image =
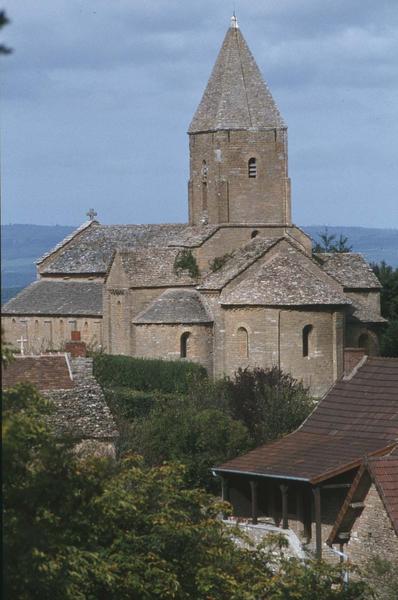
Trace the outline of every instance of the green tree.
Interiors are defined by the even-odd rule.
[[[0,30],[10,22],[4,10],[0,10]],[[2,43],[0,43],[0,54],[8,54],[12,52],[11,48]]]
[[[314,408],[314,400],[304,386],[290,375],[285,373],[275,367],[271,369],[239,369],[234,378],[225,382],[224,391],[225,399],[231,416],[236,420],[240,421],[248,428],[253,447],[278,438],[285,434],[289,433],[299,426]]]
[[[327,226],[322,234],[318,234],[319,240],[315,244],[313,250],[314,253],[344,253],[352,251],[352,246],[348,245],[348,238],[341,233],[337,241],[335,234],[329,234]]]
[[[150,600],[154,599],[197,600],[312,600],[353,600],[359,598],[360,586],[355,583],[348,591],[342,587],[338,571],[320,563],[303,563],[286,559],[281,555],[284,545],[280,537],[269,540],[258,550],[248,544],[239,548],[232,536],[239,536],[238,531],[227,529],[216,516],[229,507],[200,490],[187,488],[183,466],[174,465],[146,468],[138,456],[128,456],[118,462],[102,458],[78,459],[69,441],[54,439],[45,422],[51,406],[30,386],[22,385],[4,394],[4,588],[6,597],[21,600]]]
[[[382,315],[389,321],[384,330],[381,336],[380,347],[382,356],[393,357],[398,357],[398,268],[394,269],[383,261],[379,264],[373,264],[372,268],[379,280],[382,286],[381,295],[381,309]]]
[[[251,446],[250,437],[244,424],[236,420],[218,408],[202,406],[192,398],[174,397],[158,402],[148,416],[136,420],[129,429],[125,447],[141,453],[148,465],[160,465],[164,461],[177,461],[183,463],[187,470],[187,481],[191,487],[199,486],[211,491],[218,491],[219,483],[211,474],[211,467],[248,450]]]

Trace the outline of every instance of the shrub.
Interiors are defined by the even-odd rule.
[[[275,367],[271,369],[239,369],[233,380],[226,380],[223,388],[224,402],[228,407],[232,417],[243,422],[250,432],[254,446],[276,439],[296,429],[304,420],[314,408],[314,401],[305,387],[291,376]]]
[[[180,275],[183,270],[188,271],[191,277],[195,279],[200,275],[200,272],[195,258],[191,250],[187,249],[182,249],[177,255],[175,259],[174,266],[174,270],[176,274]]]
[[[197,364],[184,361],[167,361],[159,359],[147,359],[116,355],[96,354],[94,358],[94,375],[103,387],[127,387],[143,391],[152,391],[157,390],[164,393],[185,393],[189,390],[192,380],[196,378],[203,378],[207,376],[205,368]]]

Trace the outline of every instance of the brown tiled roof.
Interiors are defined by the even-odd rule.
[[[358,517],[361,515],[366,505],[366,499],[372,482],[374,483],[385,508],[386,512],[397,535],[398,535],[398,445],[391,452],[381,457],[365,459],[354,480],[336,520],[335,524],[326,543],[332,544],[348,540],[340,538],[341,533],[349,533]]]
[[[164,292],[157,298],[143,311],[134,319],[135,323],[140,324],[163,323],[178,323],[182,324],[205,323],[211,323],[213,320],[203,303],[200,294],[194,290],[188,290],[168,290]]]
[[[74,382],[72,378],[66,355],[60,355],[26,356],[15,356],[15,360],[9,363],[7,367],[3,369],[2,376],[2,387],[5,389],[14,386],[19,383],[27,382],[32,384],[40,391],[60,389],[69,389],[74,387]]]
[[[240,30],[231,27],[227,32],[220,51],[201,101],[194,116],[189,129],[189,133],[227,129],[251,129],[282,128],[286,127],[280,113]]]
[[[242,272],[262,256],[280,240],[282,239],[281,237],[271,238],[265,238],[259,237],[254,239],[244,246],[235,250],[230,254],[222,267],[216,271],[208,274],[200,285],[198,289],[209,290],[216,290],[221,289],[229,282]]]
[[[302,262],[302,257],[297,255],[278,254],[256,272],[251,274],[231,290],[224,288],[220,300],[223,305],[279,305],[290,306],[323,304],[332,305],[338,305],[351,304],[351,302],[336,285],[333,285],[333,281],[329,282],[322,272],[318,275]]]
[[[196,280],[185,270],[180,273],[176,272],[174,266],[176,258],[180,251],[178,248],[155,248],[139,248],[129,251],[123,251],[119,253],[124,270],[126,272],[130,286],[137,288],[142,287],[161,287],[185,285],[192,285],[196,284]]]
[[[369,469],[391,521],[398,536],[398,452],[393,452],[391,455],[376,459],[369,460]]]
[[[245,474],[254,474],[272,477],[295,478],[316,482],[330,477],[360,464],[365,454],[384,454],[394,443],[398,436],[398,359],[369,357],[352,378],[338,381],[309,417],[297,431],[277,441],[262,446],[242,456],[229,461],[214,470],[221,472],[235,472]]]
[[[361,254],[348,252],[350,253],[320,253],[316,254],[317,259],[322,265],[324,270],[333,277],[346,288],[366,289],[381,288],[381,284],[372,270],[370,266]]]

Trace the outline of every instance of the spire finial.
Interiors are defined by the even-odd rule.
[[[236,15],[234,9],[231,19],[231,28],[234,29],[238,29],[239,27]]]

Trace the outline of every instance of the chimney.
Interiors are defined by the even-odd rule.
[[[365,348],[344,348],[344,375],[347,376],[356,368],[363,359],[366,354]]]
[[[86,357],[87,353],[87,350],[85,342],[81,341],[81,335],[80,331],[72,330],[71,333],[71,341],[68,341],[65,345],[65,352],[69,353],[72,358],[81,357]]]

